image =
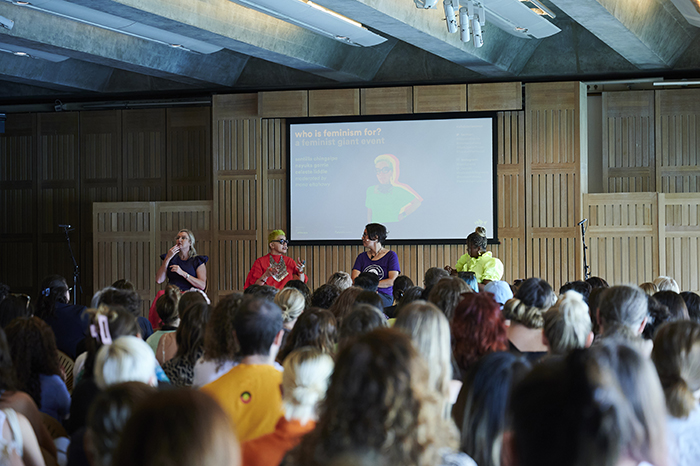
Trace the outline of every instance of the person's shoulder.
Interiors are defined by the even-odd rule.
[[[440,466],[477,466],[477,463],[469,456],[466,453],[449,450],[442,451]]]
[[[197,267],[208,262],[209,258],[208,256],[204,255],[198,255],[193,258],[193,260],[195,267]]]

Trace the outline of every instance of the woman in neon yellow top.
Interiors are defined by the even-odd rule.
[[[467,240],[467,253],[460,257],[456,264],[454,269],[448,265],[444,268],[451,273],[464,272],[474,272],[479,283],[485,284],[491,281],[499,280],[503,277],[504,268],[503,264],[499,259],[492,257],[492,253],[486,251],[487,242],[486,231],[484,227],[478,226],[474,232],[468,235]]]

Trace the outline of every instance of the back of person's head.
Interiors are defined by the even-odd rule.
[[[392,292],[395,303],[398,303],[406,290],[409,288],[414,286],[414,284],[410,277],[403,275],[399,275],[395,280],[393,285]]]
[[[556,296],[548,282],[542,279],[533,277],[523,281],[516,292],[514,293],[514,297],[521,301],[526,306],[539,308],[544,312],[556,302]]]
[[[457,277],[464,281],[468,286],[471,291],[479,293],[479,288],[477,279],[475,273],[471,271],[461,271],[457,273]]]
[[[640,334],[642,330],[641,326],[648,313],[648,299],[645,293],[635,286],[614,286],[605,290],[600,298],[599,309],[600,320],[599,324],[605,327],[614,324],[621,324]]]
[[[311,297],[311,306],[325,309],[329,309],[339,296],[342,290],[336,284],[324,284],[315,290]]]
[[[354,286],[362,288],[364,290],[372,292],[376,292],[378,288],[379,284],[379,278],[377,274],[369,272],[362,272],[354,279]]]
[[[422,299],[422,295],[425,290],[421,287],[417,286],[413,286],[405,290],[399,302],[398,302],[396,311],[395,315],[399,315],[398,314],[402,308],[414,301]]]
[[[282,361],[294,350],[304,347],[313,347],[329,354],[334,354],[335,350],[335,346],[338,340],[338,330],[336,324],[336,319],[330,311],[318,308],[311,308],[303,313],[292,330],[289,334],[283,347],[278,354],[278,360]]]
[[[261,355],[266,356],[270,354],[270,349],[277,335],[283,329],[283,321],[281,309],[273,302],[263,299],[252,297],[246,297],[241,301],[239,311],[235,314],[233,323],[236,337],[239,344],[241,356]]]
[[[103,344],[103,339],[107,338],[108,342],[116,339],[122,336],[136,336],[139,332],[139,327],[135,316],[121,306],[112,305],[112,306],[101,305],[96,309],[90,309],[87,311],[90,323],[90,334],[86,339],[87,356],[84,367],[83,378],[89,379],[93,378],[95,360],[97,352]],[[99,321],[106,320],[106,329],[101,328],[104,324]]]
[[[343,271],[339,271],[332,274],[328,279],[327,284],[337,286],[341,292],[346,289],[352,286],[352,280],[350,274]]]
[[[642,333],[642,337],[646,340],[653,340],[656,331],[660,326],[669,321],[674,320],[667,307],[653,296],[648,296],[648,311],[647,322]]]
[[[446,399],[449,399],[449,385],[452,378],[451,355],[451,338],[449,322],[441,310],[433,304],[425,301],[415,301],[402,309],[401,313],[395,321],[394,328],[402,329],[409,334],[416,348],[428,365],[429,373],[429,386]]]
[[[592,288],[590,284],[584,281],[579,280],[568,282],[560,287],[559,294],[562,295],[570,290],[575,291],[581,294],[585,302],[588,303],[588,301]]]
[[[512,435],[508,449],[517,460],[519,466],[615,466],[619,458],[624,436],[621,430],[632,423],[632,415],[612,368],[596,364],[595,359],[587,355],[589,350],[575,350],[564,360],[554,359],[536,365],[514,389],[511,397]]]
[[[608,282],[604,279],[600,277],[593,276],[585,280],[592,288],[592,289],[599,288],[608,288],[609,286]]]
[[[431,267],[424,273],[423,286],[424,289],[431,288],[440,281],[440,279],[444,278],[449,276],[449,272],[442,268],[438,267]]]
[[[384,304],[381,298],[378,293],[365,290],[358,294],[355,301],[355,305],[362,304],[366,304],[370,305],[374,307],[379,311],[383,313]]]
[[[234,293],[222,297],[212,310],[210,317],[205,329],[204,338],[204,359],[217,362],[220,365],[235,358],[239,350],[237,338],[232,338],[235,331],[233,322],[235,316],[244,297],[243,293]]]
[[[133,315],[137,317],[141,315],[141,299],[135,291],[126,289],[118,289],[113,287],[109,287],[101,290],[96,307],[101,304],[110,307],[115,306],[119,306],[125,309]]]
[[[486,284],[484,288],[484,291],[492,294],[495,301],[499,303],[502,308],[505,303],[514,296],[511,286],[507,282],[498,280],[493,280]]]
[[[686,291],[680,293],[680,294],[686,305],[689,316],[690,319],[697,322],[700,322],[700,297],[697,293]]]
[[[678,292],[668,290],[660,291],[654,295],[654,298],[662,304],[666,306],[671,315],[671,320],[688,320],[690,319],[688,310],[685,302]]]
[[[286,420],[298,420],[302,425],[311,420],[316,421],[318,404],[325,396],[334,366],[334,362],[331,355],[316,348],[308,347],[302,347],[291,352],[285,359],[283,365],[284,369],[282,382],[283,392],[283,403]]]
[[[699,405],[694,393],[700,388],[700,324],[695,322],[675,321],[667,324],[658,329],[654,339],[654,346],[651,357],[656,367],[664,392],[668,411],[674,418],[687,418],[691,412]]]
[[[680,294],[680,288],[676,281],[672,277],[666,276],[658,276],[653,282],[657,287],[659,291],[673,291]]]
[[[48,275],[42,281],[37,299],[36,310],[36,315],[42,319],[46,319],[53,316],[56,303],[69,303],[66,294],[69,289],[65,278],[59,275]]]
[[[124,465],[137,466],[168,465],[227,466],[240,466],[240,447],[229,418],[217,402],[208,395],[200,391],[187,389],[178,389],[161,392],[148,396],[145,401],[138,406],[124,427],[113,465],[118,466]]]
[[[339,347],[349,344],[360,336],[365,334],[377,328],[387,326],[387,322],[383,313],[374,306],[366,304],[356,304],[352,312],[342,321],[339,334]]]
[[[274,302],[275,295],[280,291],[276,288],[268,285],[261,285],[253,284],[244,290],[243,294],[247,296],[252,296],[258,298],[265,299],[269,301]]]
[[[645,282],[639,285],[639,286],[642,291],[649,296],[653,296],[655,294],[659,291],[658,287],[652,282]]]
[[[497,351],[505,351],[507,347],[506,327],[501,312],[500,305],[487,293],[465,293],[462,300],[457,307],[451,323],[453,353],[458,366],[462,371],[466,371],[474,365],[480,358],[489,353]]]
[[[454,310],[460,301],[463,293],[473,292],[466,282],[458,277],[445,277],[438,281],[432,288],[428,297],[428,301],[436,305],[444,313],[448,320],[451,320],[454,314]]]
[[[203,348],[205,328],[210,316],[210,306],[205,302],[196,302],[184,309],[181,316],[181,321],[176,332],[177,351],[176,356],[183,356],[195,353]]]
[[[181,316],[183,311],[187,308],[193,304],[198,303],[211,304],[208,298],[204,292],[195,288],[194,290],[189,290],[181,293],[180,298],[178,302],[178,315]]]
[[[607,288],[593,288],[589,297],[589,311],[593,325],[593,331],[595,335],[599,335],[600,331],[598,323],[598,313],[602,296]]]
[[[274,300],[275,304],[279,306],[282,311],[283,320],[285,324],[289,324],[295,322],[302,313],[306,306],[306,301],[302,293],[298,289],[292,288],[285,288],[277,293]]]
[[[138,382],[127,382],[110,387],[97,395],[91,405],[86,420],[87,431],[85,439],[85,447],[93,461],[93,466],[112,466],[112,462],[123,428],[135,408],[156,390],[152,386]]]
[[[526,357],[506,352],[495,352],[485,356],[467,373],[460,396],[453,409],[453,417],[461,432],[460,449],[466,453],[481,466],[500,466],[503,436],[507,425],[507,412],[513,387],[527,374],[531,366]]]
[[[311,291],[308,286],[305,282],[301,280],[296,279],[288,281],[285,285],[285,288],[294,288],[301,292],[305,299],[306,303],[306,307],[310,307]]]
[[[329,309],[336,319],[339,326],[342,322],[342,321],[352,310],[358,295],[364,290],[360,287],[352,286],[342,292]]]
[[[585,348],[592,340],[592,322],[590,318],[588,306],[585,302],[583,295],[573,290],[565,292],[555,304],[544,315],[544,322],[543,331],[551,353],[556,354],[565,354],[572,350]]]
[[[0,327],[5,328],[10,322],[16,318],[27,318],[32,316],[34,311],[31,302],[31,298],[27,295],[10,294],[0,301]]]
[[[111,287],[117,289],[131,291],[136,291],[134,284],[130,281],[126,279],[119,279],[112,284]]]
[[[94,374],[95,382],[99,388],[103,389],[114,384],[132,381],[140,382],[155,386],[156,382],[156,360],[152,349],[140,338],[133,336],[122,336],[114,340],[111,344],[102,346],[98,351],[95,359]]]
[[[167,286],[163,295],[159,297],[156,303],[156,312],[165,325],[171,325],[175,323],[179,317],[178,312],[178,306],[181,295],[179,287],[172,285]]]

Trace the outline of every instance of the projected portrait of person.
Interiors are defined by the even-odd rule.
[[[379,223],[388,223],[400,221],[417,210],[424,199],[414,191],[408,184],[399,183],[400,166],[398,158],[391,154],[383,154],[375,158],[374,162],[378,184],[369,187],[366,192],[366,199],[365,204],[368,210],[368,222]]]

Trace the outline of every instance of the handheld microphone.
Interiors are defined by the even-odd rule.
[[[578,222],[577,226],[579,226],[588,221],[587,217],[586,219],[585,217],[584,219],[579,222]]]

